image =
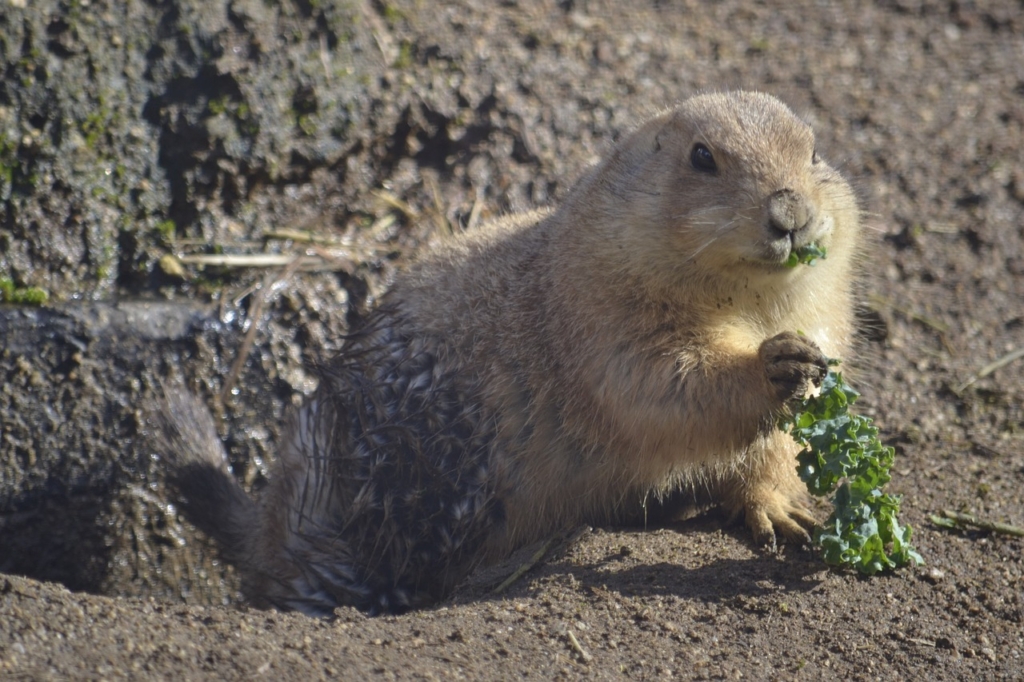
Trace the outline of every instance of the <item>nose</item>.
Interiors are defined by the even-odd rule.
[[[771,195],[768,201],[768,224],[771,230],[780,238],[790,236],[795,237],[797,233],[809,226],[814,217],[814,208],[803,194],[790,189],[782,189]]]

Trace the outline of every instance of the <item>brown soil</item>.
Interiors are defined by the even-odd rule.
[[[968,383],[980,369],[1024,345],[1024,5],[1018,2],[791,3],[779,9],[745,3],[459,2],[438,10],[430,3],[284,3],[279,17],[260,2],[133,4],[126,20],[106,17],[123,5],[92,1],[93,20],[53,22],[63,5],[8,3],[0,20],[8,76],[0,97],[0,171],[16,159],[36,170],[0,173],[0,275],[51,288],[59,304],[40,310],[0,307],[0,650],[0,679],[505,678],[519,677],[1017,680],[1024,677],[1024,539],[980,530],[946,531],[928,519],[941,509],[965,510],[990,520],[1024,526],[1024,358]],[[243,248],[270,227],[299,227],[352,240],[338,271],[287,275],[267,306],[237,393],[223,409],[225,436],[236,471],[258,492],[285,406],[311,386],[304,364],[333,351],[348,320],[386,286],[389,273],[435,229],[468,221],[479,196],[482,216],[553,201],[636,118],[705,88],[763,88],[783,98],[815,126],[821,152],[857,186],[874,240],[863,293],[865,339],[856,377],[861,403],[899,453],[889,490],[904,495],[902,514],[927,565],[871,579],[829,570],[803,549],[766,555],[715,514],[653,529],[593,528],[564,544],[499,596],[472,584],[439,608],[375,619],[344,609],[331,622],[240,607],[233,575],[170,503],[139,422],[138,405],[160,376],[183,373],[208,396],[220,390],[243,339],[241,318],[257,309],[235,299],[264,273],[211,273],[180,283],[155,265],[168,246],[156,224],[170,215],[180,254],[193,238]],[[113,71],[166,90],[160,97],[108,99],[110,132],[94,138],[86,125],[76,154],[114,154],[126,167],[89,175],[93,160],[46,147],[65,143],[45,113],[62,71],[46,61],[46,91],[23,61],[48,50],[67,73],[98,46],[126,57]],[[300,69],[309,83],[291,93],[287,148],[272,123],[277,62]],[[157,11],[171,14],[138,22],[159,50],[139,38],[91,41],[81,36]],[[223,89],[213,108],[188,94],[212,83]],[[411,212],[371,199],[380,187],[410,205]],[[33,25],[42,16],[34,39],[4,39]],[[167,60],[187,51],[192,71]],[[238,130],[217,133],[229,114]],[[139,228],[117,223],[128,212]],[[103,199],[124,188],[124,202]],[[146,303],[124,300],[142,290]]]

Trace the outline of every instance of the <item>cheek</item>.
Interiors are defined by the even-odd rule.
[[[820,218],[819,232],[821,241],[826,245],[855,240],[859,222],[859,212],[851,191],[840,187],[830,186],[824,188],[818,195]]]
[[[834,215],[830,213],[827,213],[822,216],[820,226],[820,238],[826,242],[831,240],[831,238],[835,231],[835,219]]]
[[[736,261],[759,261],[771,256],[766,239],[766,234],[755,224],[745,222],[742,228],[735,230],[727,244],[730,256]]]

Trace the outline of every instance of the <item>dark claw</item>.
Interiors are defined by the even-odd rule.
[[[764,363],[767,376],[781,402],[787,402],[795,398],[803,397],[810,385],[819,386],[829,370],[827,358],[816,344],[809,339],[791,332],[784,332],[763,342],[759,350],[760,357]]]

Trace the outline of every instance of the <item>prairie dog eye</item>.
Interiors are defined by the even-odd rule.
[[[690,162],[694,169],[700,172],[712,174],[717,172],[717,165],[711,152],[704,144],[696,143],[691,150]]]
[[[820,158],[817,152],[816,147],[812,152],[811,162],[813,165],[817,165],[820,161]]]

